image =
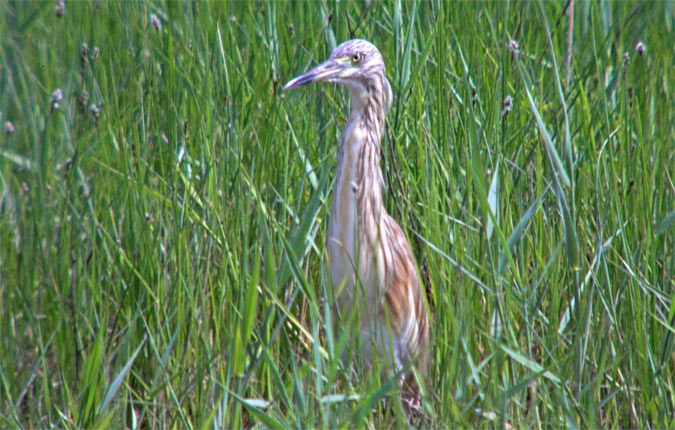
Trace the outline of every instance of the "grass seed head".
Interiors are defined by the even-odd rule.
[[[89,95],[87,91],[83,89],[78,97],[78,100],[80,107],[82,113],[86,112],[88,99],[89,99]]]
[[[512,108],[512,96],[508,94],[504,100],[504,107],[501,113],[501,116],[504,117],[508,115]]]
[[[645,44],[641,41],[639,41],[636,46],[635,49],[638,54],[642,56],[644,53],[646,49],[646,48]]]
[[[508,51],[510,52],[514,55],[518,55],[520,51],[519,50],[519,45],[517,41],[512,39],[513,40],[510,40],[507,46]]]
[[[65,12],[66,5],[65,0],[56,0],[56,3],[55,14],[57,18],[62,18]]]
[[[56,171],[59,173],[66,173],[70,168],[72,166],[73,160],[72,158],[69,158],[62,163],[58,163],[56,166]]]
[[[150,20],[151,22],[152,27],[158,32],[162,30],[162,26],[161,22],[159,18],[156,14],[151,14]]]
[[[7,121],[4,126],[4,131],[7,136],[8,136],[12,135],[15,131],[15,127],[13,123],[11,121]]]
[[[100,117],[101,109],[99,105],[95,104],[91,104],[89,108],[89,110],[93,118],[94,125],[98,130],[98,121]]]
[[[81,62],[81,66],[84,68],[86,64],[87,60],[87,56],[90,50],[90,46],[86,43],[82,43],[80,47],[80,52],[79,57]]]
[[[92,104],[89,109],[92,115],[95,119],[98,119],[100,116],[100,108],[98,105],[94,104]]]
[[[52,94],[50,100],[50,105],[51,111],[60,109],[60,102],[62,101],[63,97],[63,92],[61,88],[57,88]]]

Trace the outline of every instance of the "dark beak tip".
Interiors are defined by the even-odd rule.
[[[305,85],[311,82],[311,79],[308,79],[305,75],[301,75],[299,76],[294,78],[287,82],[283,88],[284,92],[285,91],[301,86]]]

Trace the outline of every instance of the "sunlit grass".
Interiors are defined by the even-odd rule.
[[[408,419],[397,398],[394,380],[381,380],[344,361],[348,326],[334,328],[324,242],[336,148],[347,112],[345,92],[327,85],[285,95],[280,89],[287,80],[327,57],[335,44],[356,36],[370,40],[382,50],[395,96],[383,145],[387,205],[410,239],[433,312],[433,350],[423,410],[408,422],[428,427],[591,427],[667,428],[675,426],[674,281],[675,188],[674,11],[672,3],[576,2],[570,76],[567,81],[568,22],[564,3],[400,2],[345,3],[209,2],[205,3],[67,2],[61,19],[51,2],[0,2],[0,426],[29,428],[402,427]],[[57,109],[50,99],[58,88],[64,93]]]

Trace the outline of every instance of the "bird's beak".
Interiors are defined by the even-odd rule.
[[[330,81],[335,78],[339,78],[341,74],[346,68],[339,62],[334,59],[330,59],[322,63],[316,67],[296,77],[288,82],[283,89],[287,90],[314,82],[321,81]]]

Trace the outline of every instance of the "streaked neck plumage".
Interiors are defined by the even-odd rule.
[[[375,281],[374,273],[369,270],[375,256],[381,221],[384,210],[382,203],[383,183],[380,165],[380,144],[388,106],[390,90],[388,82],[383,78],[363,87],[350,88],[351,104],[349,120],[346,126],[337,158],[337,172],[328,229],[328,253],[331,260],[340,264],[333,264],[334,270],[339,273],[332,273],[334,287],[339,287],[345,279],[347,290],[353,290],[355,268],[362,282],[366,279]],[[378,293],[366,286],[369,295]]]
[[[354,189],[351,198],[356,199],[357,221],[361,238],[367,241],[361,245],[373,246],[379,231],[378,224],[381,216],[383,183],[382,172],[380,166],[380,155],[381,141],[387,109],[385,101],[376,99],[372,94],[383,94],[383,90],[371,89],[363,91],[351,90],[351,104],[350,117],[348,130],[354,133],[365,133],[365,139],[350,139],[348,135],[343,138],[341,151],[355,151],[357,155],[356,162],[355,176],[352,180]],[[351,148],[345,148],[348,144]]]

